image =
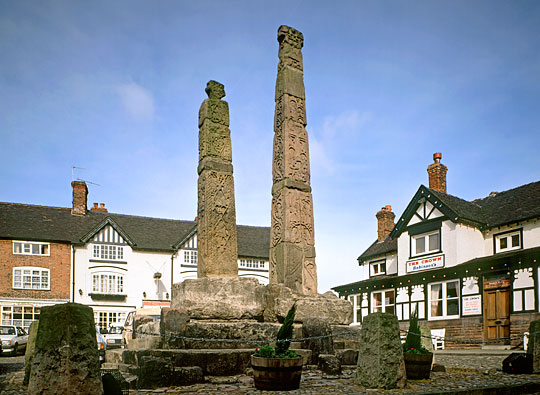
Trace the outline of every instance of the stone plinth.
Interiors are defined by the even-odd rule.
[[[98,395],[103,394],[103,390],[99,365],[99,361],[93,312],[90,307],[72,303],[42,307],[40,317],[39,329],[37,335],[28,390],[28,394],[79,394]]]
[[[540,320],[536,320],[531,322],[529,328],[529,340],[527,349],[527,353],[532,355],[533,373],[536,374],[540,373]]]
[[[262,285],[256,279],[233,277],[215,277],[209,278],[186,280],[173,286],[171,307],[181,309],[193,320],[252,320],[268,322],[282,322],[292,304],[296,303],[297,307],[295,321],[302,322],[308,318],[321,318],[333,325],[346,325],[352,322],[352,306],[350,302],[338,298],[330,292],[325,294],[307,295],[295,292],[281,284]]]
[[[361,338],[355,383],[363,386],[367,388],[390,389],[397,388],[403,388],[406,383],[406,377],[402,346],[400,338],[398,321],[395,315],[387,313],[374,313],[364,317],[360,338]]]

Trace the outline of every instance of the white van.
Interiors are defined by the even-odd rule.
[[[161,307],[143,307],[129,312],[126,318],[122,334],[122,342],[125,347],[130,343],[133,338],[133,327],[135,316],[148,316],[152,318],[154,323],[155,322],[161,319]]]

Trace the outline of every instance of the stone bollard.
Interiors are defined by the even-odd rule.
[[[404,388],[406,381],[406,377],[402,346],[400,338],[398,321],[395,315],[387,313],[374,313],[365,317],[363,321],[360,337],[360,346],[355,383],[368,388],[390,389],[397,388]]]
[[[28,389],[28,394],[74,394],[103,395],[103,390],[99,362],[93,311],[90,307],[79,304],[67,303],[44,307],[41,310],[39,328],[37,335]]]
[[[536,320],[531,322],[529,328],[529,340],[527,349],[527,353],[532,355],[532,373],[536,374],[540,373],[540,320]]]
[[[29,335],[26,349],[25,354],[25,374],[23,382],[24,385],[27,386],[29,382],[34,351],[35,347],[36,339],[39,323],[39,321],[35,321],[30,324],[29,330]]]

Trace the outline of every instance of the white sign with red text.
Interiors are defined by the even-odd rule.
[[[482,313],[481,299],[481,295],[475,295],[473,296],[465,296],[462,298],[463,308],[463,315],[477,315]]]
[[[439,255],[426,258],[417,259],[415,260],[407,261],[406,265],[406,269],[407,273],[415,272],[430,269],[444,267],[444,254]]]

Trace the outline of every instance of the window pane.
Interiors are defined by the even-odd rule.
[[[443,299],[442,298],[442,284],[432,284],[431,287],[431,301]]]
[[[386,269],[385,264],[385,262],[384,262],[380,264],[380,267],[381,273],[385,273]]]
[[[429,235],[429,250],[432,251],[439,250],[439,233],[434,233],[436,234]]]
[[[519,233],[518,235],[514,235],[511,237],[512,241],[512,247],[518,247],[520,246],[520,242],[519,241],[520,238]]]
[[[458,299],[447,300],[447,315],[458,315],[459,313],[459,306]]]
[[[49,253],[49,245],[42,245],[41,248],[41,253],[44,255],[48,255]]]
[[[500,243],[500,249],[506,249],[507,247],[507,239],[506,237],[499,239]]]
[[[39,245],[37,244],[33,244],[31,245],[32,253],[33,254],[38,255],[39,253]]]
[[[385,304],[394,304],[394,291],[386,291],[385,294]]]
[[[385,311],[386,313],[395,314],[394,306],[393,305],[391,306],[386,306]]]
[[[374,306],[381,306],[382,304],[382,294],[380,293],[373,293],[373,302]]]
[[[431,316],[434,317],[442,316],[442,302],[440,301],[432,301],[431,304]]]
[[[420,237],[415,239],[416,249],[416,254],[419,254],[425,252],[425,237]]]
[[[18,254],[22,253],[22,244],[20,243],[14,243],[14,253]]]
[[[447,298],[453,298],[458,296],[458,282],[456,281],[452,282],[449,282],[446,284],[447,288]]]

